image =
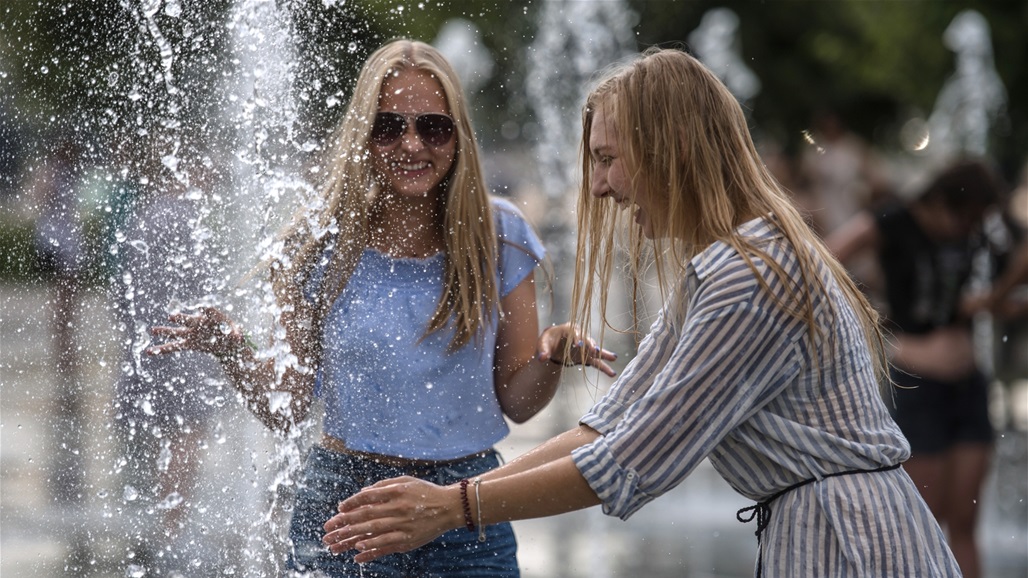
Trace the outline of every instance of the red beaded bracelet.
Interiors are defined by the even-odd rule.
[[[462,503],[466,528],[471,532],[475,532],[475,526],[473,522],[467,490],[469,480],[465,478],[460,480],[461,499]]]

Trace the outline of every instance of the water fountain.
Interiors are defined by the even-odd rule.
[[[761,80],[744,64],[740,51],[740,41],[738,37],[739,18],[732,9],[722,7],[709,10],[702,17],[699,25],[688,37],[689,46],[697,57],[721,79],[740,103],[744,105],[757,95],[761,88]]]
[[[255,241],[275,234],[286,212],[305,201],[310,188],[298,175],[298,159],[316,145],[296,142],[290,19],[282,2],[239,0],[228,11],[171,0],[126,1],[110,8],[124,25],[110,31],[134,58],[117,62],[104,80],[117,101],[98,118],[78,119],[73,123],[103,155],[85,205],[99,213],[115,214],[131,204],[133,195],[157,196],[169,190],[196,211],[188,216],[191,230],[181,241],[191,252],[182,260],[152,264],[166,270],[209,263],[218,272],[201,302],[233,309],[235,316],[254,328],[270,314],[261,282],[238,283],[269,247]],[[50,549],[27,571],[39,576],[54,557],[67,575],[106,572],[133,577],[154,576],[158,565],[189,575],[274,575],[282,559],[285,506],[299,456],[294,443],[278,443],[235,401],[233,393],[205,399],[217,408],[208,432],[197,441],[200,466],[196,494],[187,500],[178,490],[160,491],[125,481],[123,474],[131,466],[109,420],[116,412],[111,386],[123,371],[146,375],[141,353],[148,340],[146,329],[127,325],[122,335],[117,303],[124,296],[131,308],[138,288],[132,275],[120,274],[117,295],[93,293],[77,327],[88,367],[83,382],[100,386],[81,389],[87,423],[59,450],[82,456],[88,483],[77,508],[42,507],[21,530],[26,536],[45,536]],[[146,257],[155,249],[113,221],[109,249],[115,261],[131,254]],[[166,472],[172,460],[166,430],[137,424],[160,439],[156,458],[139,467]],[[186,512],[182,533],[172,541],[163,536],[156,520],[178,507]],[[44,473],[55,467],[46,453],[31,458]],[[123,339],[130,341],[134,359],[119,364]],[[172,297],[169,309],[197,304]],[[154,410],[143,401],[142,413],[152,415]],[[74,547],[68,556],[62,551],[70,541]],[[123,200],[115,193],[128,190]]]
[[[178,303],[180,307],[215,304],[231,311],[248,326],[256,327],[255,319],[269,315],[259,286],[237,285],[240,278],[257,263],[267,245],[253,241],[270,237],[281,223],[282,206],[293,205],[304,188],[293,164],[297,146],[291,140],[296,110],[292,95],[292,51],[287,14],[274,2],[239,0],[224,23],[230,34],[223,47],[231,59],[224,82],[203,88],[187,75],[204,61],[218,61],[224,53],[183,54],[168,38],[188,34],[191,23],[183,18],[178,1],[144,1],[139,8],[123,5],[139,23],[138,52],[158,51],[160,67],[151,72],[162,80],[163,90],[137,95],[148,100],[162,134],[157,143],[161,165],[185,188],[185,196],[200,208],[191,236],[198,246],[193,258],[211,261],[216,273],[210,293],[198,302]],[[280,498],[287,496],[291,475],[299,460],[293,445],[276,443],[227,391],[207,437],[201,441],[205,450],[194,496],[186,503],[177,493],[156,497],[156,503],[143,501],[140,492],[130,486],[111,492],[106,509],[144,516],[129,522],[128,535],[134,537],[122,561],[126,576],[152,575],[161,566],[188,573],[236,573],[246,575],[271,575],[282,558],[283,519]],[[183,532],[173,540],[160,539],[146,525],[147,516],[174,507],[189,508]],[[198,162],[219,175],[205,182],[191,170]],[[167,469],[170,456],[166,444],[156,468]],[[198,120],[195,101],[214,103]],[[139,548],[149,552],[142,559]]]
[[[992,129],[1005,120],[1006,90],[994,66],[991,35],[988,23],[978,11],[966,10],[956,15],[944,33],[943,42],[955,55],[955,71],[946,81],[936,99],[934,108],[928,120],[929,138],[927,145],[929,154],[936,159],[947,159],[960,154],[985,155],[989,149],[989,139]]]
[[[636,16],[622,0],[602,2],[577,2],[565,0],[546,0],[539,11],[537,36],[528,49],[529,68],[526,89],[536,115],[538,125],[544,128],[535,147],[543,196],[545,222],[537,223],[553,263],[573,263],[575,256],[574,222],[579,146],[581,139],[581,108],[591,81],[602,69],[636,53],[637,47],[633,31]],[[590,576],[602,577],[610,575],[612,569],[604,543],[609,537],[607,531],[610,521],[596,508],[573,516],[566,516],[553,520],[559,526],[550,547],[555,572],[570,572],[576,563],[566,552],[578,550],[587,554],[585,565]],[[564,319],[568,316],[571,287],[570,268],[565,276],[554,274],[552,320]],[[569,543],[573,538],[572,526],[583,518],[596,535],[587,546]],[[562,431],[576,410],[564,405],[565,415],[555,421],[553,427]]]

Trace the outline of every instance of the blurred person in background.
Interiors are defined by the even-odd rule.
[[[880,397],[887,366],[877,312],[815,234],[758,157],[744,113],[732,93],[696,59],[680,50],[653,50],[612,70],[588,96],[583,114],[582,185],[578,199],[579,237],[572,315],[587,333],[594,296],[601,307],[598,323],[612,323],[605,306],[615,269],[612,260],[622,246],[632,250],[627,283],[635,286],[652,264],[665,304],[632,359],[604,397],[575,426],[505,465],[473,479],[441,486],[407,477],[378,482],[338,505],[340,513],[325,524],[325,542],[334,553],[356,549],[359,562],[414,548],[469,519],[482,535],[497,522],[549,516],[602,504],[603,513],[625,519],[680,484],[705,458],[736,491],[758,503],[736,513],[740,522],[755,521],[758,546],[756,574],[765,578],[807,576],[960,576],[941,529],[901,466],[910,448]]]
[[[796,190],[803,192],[797,197],[802,201],[801,206],[809,212],[811,224],[823,237],[831,234],[857,214],[880,204],[883,200],[891,197],[891,189],[883,175],[874,151],[865,139],[850,129],[839,112],[829,107],[814,111],[811,130],[804,133],[806,142],[800,153]],[[877,295],[882,283],[873,252],[868,249],[849,255],[847,268],[869,295]]]
[[[848,263],[852,256],[869,248],[875,251],[884,284],[884,317],[891,334],[891,377],[897,386],[888,397],[896,420],[910,442],[912,454],[904,466],[944,529],[965,577],[976,578],[981,573],[976,528],[983,483],[988,472],[995,434],[990,419],[988,397],[991,376],[984,375],[976,360],[969,303],[971,282],[978,252],[991,249],[983,225],[989,213],[998,209],[1005,192],[999,176],[988,161],[972,159],[953,162],[935,175],[921,193],[908,202],[893,204],[876,211],[859,214],[829,237],[826,243],[843,263]]]
[[[873,151],[866,141],[848,128],[839,113],[830,109],[822,109],[814,112],[811,130],[804,133],[807,142],[800,155],[797,179],[812,198],[814,227],[824,235],[830,234],[854,215],[878,203],[887,190]]]
[[[365,576],[519,576],[512,526],[499,525],[486,541],[464,531],[451,531],[420,551],[359,566],[351,556],[333,556],[321,541],[323,523],[335,512],[338,502],[377,480],[405,474],[449,484],[498,466],[501,460],[493,446],[509,433],[505,417],[520,424],[538,413],[554,397],[565,362],[589,363],[612,375],[606,362],[615,358],[565,325],[548,328],[544,335],[576,344],[571,353],[538,358],[539,326],[534,275],[545,251],[535,232],[513,204],[488,195],[465,96],[454,69],[436,49],[419,41],[395,40],[378,49],[363,65],[350,103],[325,153],[323,198],[316,211],[305,207],[270,265],[284,341],[284,352],[277,358],[247,346],[244,331],[216,308],[170,316],[178,326],[153,328],[154,334],[168,341],[149,350],[156,355],[190,349],[214,354],[252,411],[271,429],[293,433],[305,424],[315,397],[323,400],[322,440],[309,451],[293,511],[287,565],[292,575]]]
[[[998,231],[999,235],[1010,234],[1002,245],[1009,248],[995,264],[1000,273],[986,290],[980,290],[969,298],[965,305],[965,311],[969,316],[988,312],[994,322],[994,358],[997,378],[1004,387],[1007,401],[1003,408],[1002,423],[1008,427],[1018,428],[1022,431],[1028,428],[1028,405],[1017,403],[1023,393],[1028,390],[1028,162],[1021,169],[1017,186],[1012,192],[1001,217],[993,220],[994,229],[1003,225],[1007,227]]]
[[[30,172],[29,197],[38,213],[35,223],[33,242],[38,268],[49,287],[50,324],[53,337],[52,354],[56,376],[53,423],[55,438],[54,460],[50,477],[55,500],[63,504],[79,503],[84,499],[85,483],[85,465],[82,441],[85,420],[81,389],[81,369],[76,334],[79,299],[87,264],[87,250],[79,210],[79,190],[83,166],[82,146],[74,133],[62,132],[53,142],[53,148],[42,164]]]
[[[124,497],[139,508],[130,528],[140,550],[138,564],[154,564],[166,571],[186,571],[192,559],[201,555],[204,536],[189,532],[189,513],[203,509],[193,502],[201,475],[201,468],[213,414],[224,404],[227,393],[222,390],[223,374],[215,359],[196,351],[182,351],[163,356],[150,356],[143,352],[151,343],[150,328],[165,323],[170,313],[178,313],[182,304],[197,302],[212,292],[212,251],[193,232],[200,230],[201,200],[214,183],[207,168],[187,155],[177,178],[149,157],[150,168],[132,182],[121,178],[112,189],[112,221],[114,246],[109,247],[113,301],[116,307],[122,352],[113,410],[117,434],[125,460],[123,465]]]
[[[999,234],[1010,233],[1006,244],[1010,247],[1005,253],[1001,269],[1002,274],[997,277],[987,291],[981,292],[969,299],[966,308],[967,313],[972,314],[983,311],[991,312],[1000,319],[1018,318],[1028,314],[1028,295],[1017,295],[1018,289],[1023,289],[1028,282],[1028,163],[1021,170],[1017,186],[1011,193],[1002,213],[993,223],[1005,225],[1005,229]]]

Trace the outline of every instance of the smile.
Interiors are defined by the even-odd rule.
[[[395,163],[395,166],[404,171],[417,171],[427,169],[430,165],[430,163],[422,161],[424,162],[412,163]]]

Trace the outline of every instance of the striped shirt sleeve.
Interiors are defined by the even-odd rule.
[[[672,328],[666,315],[612,390],[582,421],[605,435],[573,452],[574,462],[603,503],[604,512],[625,519],[653,499],[676,486],[732,431],[790,384],[802,368],[801,345],[807,326],[782,311],[741,258],[722,265],[690,292],[688,308],[680,332]],[[765,276],[773,293],[785,291],[776,276]],[[618,411],[604,405],[617,405]]]

